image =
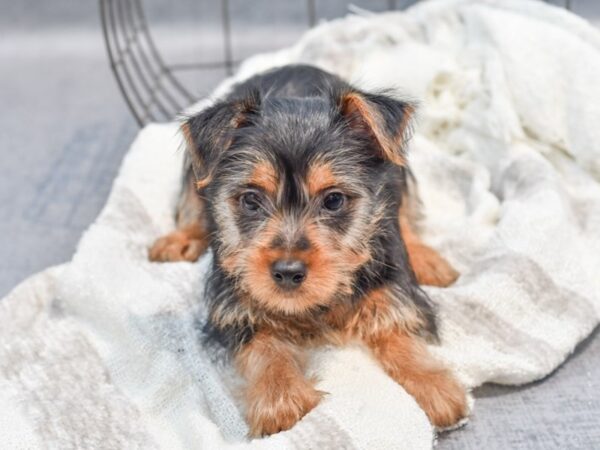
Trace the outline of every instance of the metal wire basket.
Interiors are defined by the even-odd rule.
[[[216,80],[232,74],[238,63],[234,56],[232,41],[232,17],[230,0],[222,0],[214,5],[218,10],[212,19],[219,23],[221,57],[215,60],[207,60],[196,53],[187,61],[175,63],[167,62],[169,58],[157,45],[150,27],[152,22],[147,21],[143,0],[99,0],[101,23],[110,65],[122,95],[136,121],[141,127],[150,122],[170,121],[186,107],[207,94],[213,86],[205,86],[204,92],[193,89],[191,80],[195,77],[202,78],[208,71],[216,75]],[[419,0],[379,0],[379,2],[365,0],[361,6],[373,10],[392,10],[405,8]],[[322,15],[323,3],[316,0],[306,0],[303,13],[304,28],[312,27]],[[551,1],[570,9],[571,0]],[[286,5],[286,3],[272,2],[269,6],[276,5]],[[172,2],[163,2],[168,8]],[[181,5],[180,1],[174,4]]]

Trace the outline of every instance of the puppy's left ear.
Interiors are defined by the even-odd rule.
[[[363,137],[372,141],[378,152],[378,156],[395,164],[402,166],[406,165],[405,145],[410,137],[412,120],[415,110],[415,106],[407,102],[397,100],[386,95],[362,93],[353,89],[340,95],[338,104],[342,115],[348,123],[349,127]]]
[[[210,183],[213,172],[218,162],[226,152],[229,147],[233,144],[236,130],[252,125],[253,118],[258,115],[261,101],[258,92],[248,91],[238,98],[220,101],[189,118],[182,124],[181,129],[187,145],[187,155],[191,163],[196,180],[197,189],[202,189]]]

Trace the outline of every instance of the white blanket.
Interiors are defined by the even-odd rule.
[[[265,68],[291,62],[305,62],[321,66],[366,87],[397,86],[421,102],[420,117],[411,146],[411,163],[418,178],[426,215],[426,238],[463,273],[457,283],[448,289],[425,289],[440,307],[442,345],[432,349],[453,367],[470,388],[486,382],[522,384],[550,374],[599,322],[600,303],[600,34],[580,18],[535,1],[424,2],[404,13],[353,16],[314,28],[293,48],[247,61],[236,78],[240,79]],[[314,353],[310,369],[320,378],[318,388],[331,393],[291,431],[251,442],[244,438],[247,429],[235,397],[235,375],[199,345],[198,335],[204,316],[201,293],[210,254],[195,263],[153,264],[146,260],[146,250],[155,238],[173,229],[173,211],[180,180],[180,143],[174,124],[149,126],[140,133],[124,162],[105,209],[83,237],[72,262],[46,271],[24,282],[0,303],[0,448],[225,448],[417,449],[432,447],[434,432],[414,401],[360,348],[327,349]]]

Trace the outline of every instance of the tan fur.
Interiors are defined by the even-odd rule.
[[[251,342],[236,354],[236,362],[239,370],[246,380],[247,384],[245,389],[246,413],[251,435],[256,437],[276,433],[290,428],[307,413],[318,404],[323,394],[314,388],[314,382],[306,379],[302,372],[303,356],[298,348],[267,333],[263,332],[255,335]]]
[[[242,285],[252,299],[262,307],[274,312],[280,312],[286,314],[300,314],[318,305],[328,305],[335,294],[349,293],[352,280],[351,274],[369,259],[369,253],[355,253],[346,247],[334,248],[328,243],[332,240],[325,229],[309,223],[303,226],[307,240],[310,242],[310,248],[302,251],[292,248],[271,249],[270,244],[278,229],[283,226],[277,218],[272,218],[250,247],[239,253],[224,260],[224,268],[232,273],[243,273]],[[291,257],[302,260],[307,266],[307,277],[300,287],[293,291],[281,291],[271,278],[270,271],[271,264],[277,260]]]
[[[359,302],[358,306],[349,308],[346,304],[331,309],[327,316],[327,321],[334,330],[334,333],[339,333],[343,342],[355,338],[364,339],[371,335],[399,327],[416,333],[423,325],[422,320],[413,308],[394,298],[392,293],[386,288],[381,288],[370,292]]]
[[[277,174],[271,164],[267,162],[261,162],[256,165],[252,174],[248,182],[248,184],[254,185],[262,189],[271,196],[275,196],[278,185],[278,179]]]
[[[386,332],[376,333],[366,338],[365,342],[382,365],[387,374],[404,387],[407,392],[412,395],[434,425],[441,428],[448,427],[455,424],[468,413],[465,390],[444,367],[429,354],[424,344],[417,338],[399,329]]]
[[[408,219],[401,209],[399,221],[402,237],[405,243],[409,258],[410,263],[419,284],[442,287],[446,287],[454,283],[460,274],[451,266],[449,262],[433,249],[422,242],[414,232]]]
[[[350,92],[343,97],[342,102],[342,112],[345,116],[358,118],[358,121],[353,124],[355,126],[366,127],[371,133],[378,143],[385,158],[394,163],[401,166],[406,165],[406,161],[402,155],[398,150],[404,145],[405,135],[413,108],[407,108],[407,112],[402,122],[398,124],[398,130],[396,134],[392,136],[385,132],[384,127],[383,119],[378,111],[368,103],[368,102],[361,94],[354,92]]]
[[[212,177],[209,175],[195,182],[195,186],[197,190],[201,190],[208,186],[212,180]]]
[[[149,257],[150,261],[158,262],[195,261],[205,252],[208,246],[208,239],[199,224],[193,224],[175,231],[158,239],[152,246],[149,251]]]
[[[202,201],[196,192],[193,180],[188,180],[183,189],[177,208],[176,220],[177,226],[176,230],[156,240],[150,249],[148,255],[150,260],[156,262],[196,261],[207,249],[210,244],[205,222],[202,217],[203,205]]]
[[[327,344],[342,345],[352,340],[358,339],[365,343],[390,377],[403,386],[416,400],[436,427],[449,427],[467,415],[466,391],[442,365],[429,354],[424,343],[409,330],[420,327],[420,318],[409,309],[404,309],[395,302],[387,289],[383,288],[372,292],[355,306],[346,303],[335,305],[321,315],[310,314],[295,316],[271,314],[252,315],[253,325],[259,331],[249,343],[243,346],[236,359],[242,374],[248,381],[246,396],[248,407],[248,419],[254,435],[268,434],[289,428],[320,401],[320,394],[313,387],[313,382],[304,379],[302,373],[303,347]]]
[[[333,187],[337,184],[337,180],[329,164],[313,164],[310,168],[307,177],[307,182],[309,195],[313,196],[328,188]]]

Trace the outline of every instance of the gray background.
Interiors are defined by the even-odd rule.
[[[98,5],[96,1],[51,0],[0,0],[0,298],[25,277],[51,265],[68,261],[82,232],[95,218],[105,201],[122,158],[138,129],[118,91],[107,62],[98,19]],[[484,386],[476,391],[477,402],[472,421],[463,429],[440,437],[439,449],[501,449],[600,448],[600,339],[597,332],[580,346],[573,357],[546,380],[521,387]],[[146,1],[148,14],[154,26],[158,46],[171,62],[221,60],[222,56],[219,4],[210,0]],[[306,9],[303,1],[231,0],[234,58],[238,60],[258,51],[278,48],[292,43],[307,26]],[[221,69],[202,73],[188,73],[187,80],[197,94],[207,92],[225,75]],[[344,15],[348,1],[321,0],[316,2],[318,17],[331,18]],[[600,16],[600,0],[573,0],[571,9],[597,23]],[[352,2],[369,10],[383,10],[389,5],[386,0]],[[397,0],[398,8],[413,2]]]

